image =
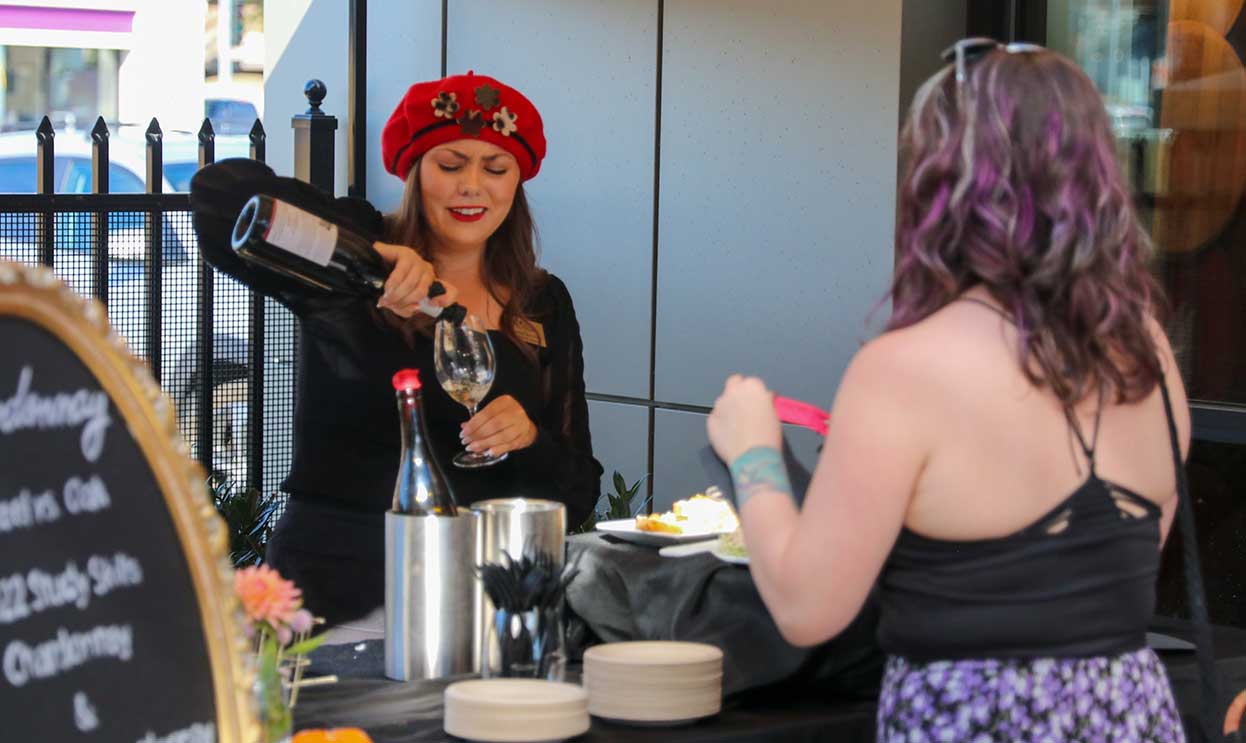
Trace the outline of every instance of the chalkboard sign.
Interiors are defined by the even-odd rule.
[[[225,554],[225,529],[210,501],[201,468],[181,450],[170,406],[144,368],[108,330],[103,307],[75,296],[46,269],[0,262],[0,565],[0,735],[10,741],[119,741],[139,743],[243,743],[256,737],[242,660],[245,652]]]

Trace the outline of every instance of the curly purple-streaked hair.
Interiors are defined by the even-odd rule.
[[[1103,388],[1119,402],[1136,401],[1148,396],[1162,375],[1148,321],[1163,304],[1159,288],[1147,269],[1151,243],[1138,222],[1117,163],[1111,129],[1100,94],[1085,74],[1066,58],[1049,51],[1013,53],[997,49],[970,63],[965,81],[959,85],[952,67],[935,74],[917,93],[900,139],[905,164],[898,196],[896,269],[890,295],[894,309],[887,330],[914,325],[976,285],[982,285],[1010,316],[1018,330],[1018,357],[1026,377],[1037,387],[1049,386],[1065,405],[1073,405]]]

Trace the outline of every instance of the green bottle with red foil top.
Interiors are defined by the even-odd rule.
[[[400,418],[402,450],[391,510],[396,513],[418,516],[432,515],[453,517],[458,515],[458,508],[452,491],[441,469],[432,447],[423,412],[419,371],[415,369],[402,369],[392,377]]]

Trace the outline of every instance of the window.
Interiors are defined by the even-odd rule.
[[[258,113],[255,105],[247,101],[227,99],[206,99],[205,104],[205,116],[211,120],[215,133],[220,135],[243,134],[248,134],[258,117]]]
[[[1103,93],[1116,130],[1118,157],[1131,183],[1140,214],[1151,235],[1157,254],[1156,268],[1172,306],[1168,326],[1191,399],[1246,404],[1246,323],[1239,322],[1246,314],[1246,130],[1246,38],[1235,29],[1243,4],[1224,0],[1170,5],[1166,0],[1067,0],[1048,3],[1047,45],[1077,61]]]
[[[164,174],[166,178],[171,184],[174,191],[179,192],[188,192],[190,181],[199,168],[197,161],[190,161],[192,162],[164,163]]]
[[[85,157],[72,157],[67,159],[69,169],[63,187],[63,193],[92,193],[92,161]],[[144,180],[127,168],[115,162],[109,162],[109,193],[144,193],[146,189]],[[59,166],[62,158],[57,158]]]
[[[36,163],[34,157],[18,157],[16,158],[0,159],[0,193],[34,193],[36,189]]]
[[[115,122],[118,117],[118,87],[120,63],[125,53],[118,50],[12,46],[0,46],[0,66],[4,74],[0,84],[0,126],[5,130],[34,129],[46,113],[59,132],[66,127],[89,127],[98,115]]]
[[[1246,275],[1246,19],[1241,0],[1207,0],[1192,4],[1163,0],[1045,0],[1046,28],[1029,29],[1026,35],[1075,60],[1099,87],[1115,128],[1118,159],[1131,185],[1140,216],[1156,248],[1155,269],[1171,305],[1168,329],[1192,403],[1196,434],[1186,467],[1195,509],[1210,613],[1214,622],[1246,627],[1246,611],[1240,599],[1246,587],[1246,541],[1246,499],[1241,498],[1246,477]],[[1158,608],[1161,613],[1182,613],[1185,603],[1177,536],[1174,530],[1161,573]]]
[[[113,193],[144,193],[146,189],[145,181],[132,171],[111,161],[109,167],[109,190]]]

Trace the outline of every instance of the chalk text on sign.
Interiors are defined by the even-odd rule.
[[[103,449],[106,431],[111,421],[108,411],[109,400],[105,391],[81,389],[44,395],[33,391],[34,372],[31,366],[25,366],[20,370],[16,391],[12,397],[0,400],[0,435],[7,435],[30,429],[82,428],[80,445],[83,456],[90,462],[97,461]]]
[[[24,488],[16,497],[0,500],[0,534],[11,532],[53,522],[61,517],[61,509],[51,489],[40,493],[34,493]]]
[[[133,630],[131,624],[119,625],[101,625],[82,632],[71,632],[63,627],[58,629],[56,636],[33,646],[21,640],[13,640],[5,647],[2,662],[4,678],[14,687],[20,687],[33,680],[49,679],[89,662],[104,659],[113,659],[127,663],[133,656]]]

